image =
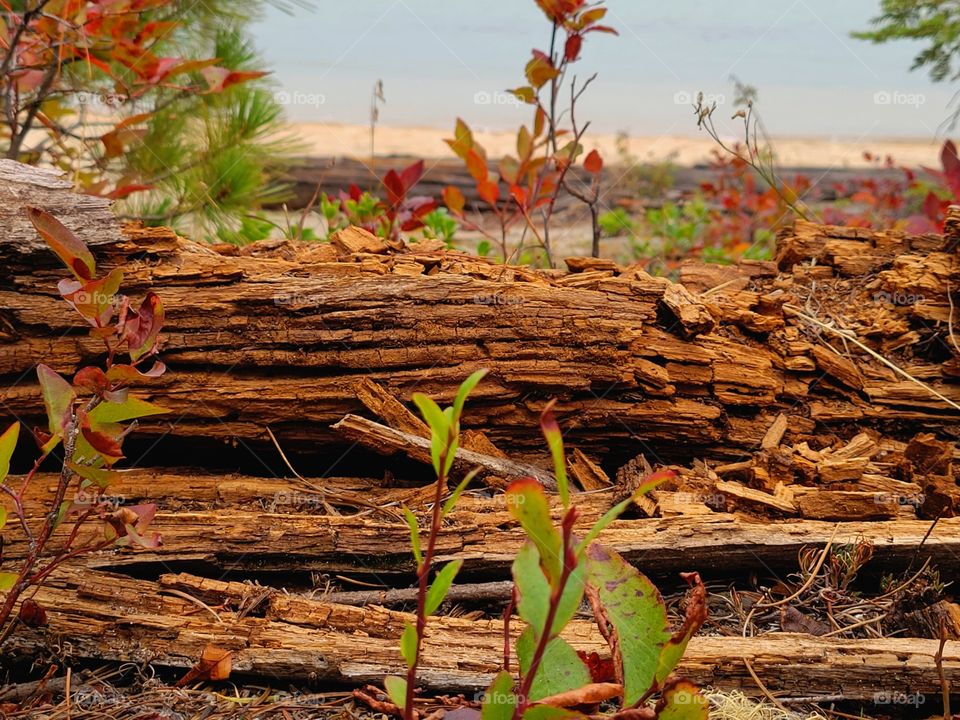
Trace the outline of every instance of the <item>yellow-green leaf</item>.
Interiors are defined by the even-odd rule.
[[[408,621],[401,636],[400,643],[401,653],[408,667],[414,667],[416,656],[417,634],[415,625]]]
[[[426,615],[430,615],[434,613],[442,603],[459,570],[462,565],[463,560],[456,560],[450,562],[441,569],[437,574],[427,593],[425,601],[425,611]]]
[[[384,680],[384,686],[391,701],[401,709],[405,709],[407,684],[406,679],[396,676],[386,676]]]
[[[0,572],[0,591],[8,591],[13,587],[17,580],[18,576],[16,573],[4,572]]]
[[[19,435],[20,423],[15,421],[0,437],[0,482],[4,481],[9,473],[10,461],[14,451],[15,451]]]
[[[149,416],[168,413],[170,410],[155,404],[129,395],[123,402],[103,402],[93,409],[88,415],[94,425],[117,423]]]

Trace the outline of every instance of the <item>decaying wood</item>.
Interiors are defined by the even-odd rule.
[[[371,605],[389,606],[416,602],[417,592],[416,588],[405,588],[380,591],[347,591],[333,592],[322,596],[322,601],[330,603],[362,606]],[[444,602],[453,603],[486,601],[494,603],[506,603],[510,598],[513,591],[513,580],[468,584],[452,586]]]
[[[122,266],[134,296],[149,284],[162,295],[168,307],[164,357],[174,371],[147,388],[148,395],[171,408],[171,416],[146,419],[137,430],[138,437],[204,438],[214,443],[241,439],[256,450],[269,446],[268,425],[287,451],[343,440],[329,428],[348,414],[369,413],[354,389],[368,379],[408,408],[412,392],[424,392],[448,403],[462,379],[481,366],[491,370],[467,407],[465,429],[482,431],[508,456],[543,454],[536,418],[552,396],[570,448],[580,447],[609,471],[641,450],[656,460],[688,462],[692,455],[725,464],[752,456],[779,415],[789,416],[782,443],[823,448],[839,443],[854,421],[904,443],[922,431],[954,443],[960,412],[865,354],[808,324],[784,307],[816,307],[825,322],[848,317],[849,330],[941,394],[960,402],[960,391],[947,338],[947,286],[960,287],[957,259],[938,238],[800,224],[780,241],[779,263],[747,263],[735,268],[686,267],[682,287],[630,267],[574,265],[571,275],[505,266],[456,252],[400,245],[378,253],[346,251],[363,247],[289,243],[253,246],[226,255],[159,230],[129,229],[122,239],[95,248],[103,268]],[[0,281],[0,399],[29,422],[41,423],[41,403],[31,368],[39,357],[64,372],[100,354],[98,343],[69,332],[76,325],[55,295],[55,261],[34,242],[24,245],[13,234],[0,239],[9,272]],[[5,218],[19,217],[25,201],[15,197],[3,210]],[[83,224],[75,214],[65,219],[72,228]],[[569,287],[566,278],[589,280]]]
[[[175,668],[190,668],[208,644],[232,652],[232,671],[277,679],[324,680],[356,684],[381,682],[384,675],[400,671],[399,636],[411,615],[375,607],[365,609],[276,593],[254,613],[242,615],[225,608],[209,611],[186,597],[162,594],[157,583],[90,572],[78,574],[63,571],[35,599],[48,609],[49,627],[15,635],[10,650],[13,654],[31,654],[53,637],[70,637],[70,658],[152,663]],[[934,659],[939,643],[935,640],[888,638],[880,640],[841,640],[801,634],[774,634],[760,637],[694,637],[681,663],[679,672],[695,681],[724,689],[737,689],[754,696],[759,693],[744,660],[764,679],[769,691],[790,695],[839,694],[851,699],[873,699],[879,677],[895,681],[898,692],[926,694],[940,691]],[[419,677],[426,688],[459,692],[483,689],[499,668],[502,658],[502,622],[438,617],[428,625]],[[576,648],[608,655],[609,651],[592,622],[574,621],[563,634]],[[952,683],[960,682],[960,643],[952,641],[945,644],[942,668]],[[515,622],[511,629],[514,636],[520,629]]]
[[[363,445],[382,454],[402,453],[426,463],[430,461],[430,440],[424,437],[399,431],[359,416],[347,415],[332,428],[342,434],[349,440]],[[529,476],[535,478],[548,489],[556,490],[556,480],[551,473],[533,465],[518,463],[505,458],[484,455],[465,448],[459,448],[456,454],[452,471],[462,476],[477,468],[481,469],[480,479],[491,475],[499,479]]]
[[[306,487],[300,481],[184,474],[141,470],[123,475],[109,490],[116,501],[132,504],[152,498],[161,507],[152,527],[163,535],[164,544],[155,550],[113,549],[81,560],[88,567],[103,569],[131,567],[162,573],[177,563],[201,562],[215,571],[316,571],[370,575],[411,573],[414,565],[408,547],[408,530],[398,506],[400,501],[425,514],[432,499],[432,488],[378,488],[371,481],[315,479]],[[831,522],[808,520],[772,523],[703,508],[705,514],[680,514],[672,517],[618,520],[604,532],[603,541],[649,573],[685,570],[741,571],[745,568],[793,568],[802,547],[823,547],[836,531],[835,544],[851,544],[860,539],[874,544],[874,562],[900,568],[927,556],[944,573],[960,568],[960,518],[941,519],[925,541],[919,557],[916,549],[932,527],[929,521],[907,520]],[[449,516],[437,540],[441,559],[463,559],[464,571],[505,580],[513,555],[523,539],[501,493],[488,497],[467,494]],[[583,532],[615,502],[615,490],[578,495],[579,532]],[[5,538],[4,561],[14,562],[24,551],[23,539],[11,533]],[[40,493],[52,484],[53,476],[41,476],[28,505],[42,508]],[[677,503],[702,504],[702,497],[678,491]],[[343,515],[324,514],[324,502],[345,507]],[[559,517],[559,502],[553,499],[554,514]]]
[[[500,593],[522,536],[499,491],[510,478],[528,474],[555,488],[537,419],[553,398],[577,484],[578,534],[635,489],[654,466],[671,466],[676,476],[636,502],[635,515],[610,524],[602,540],[647,572],[795,570],[801,549],[866,542],[873,546],[873,564],[892,571],[929,559],[946,578],[960,570],[960,492],[956,444],[960,431],[960,353],[952,343],[950,288],[960,288],[960,264],[953,239],[799,223],[780,238],[776,261],[725,266],[685,265],[680,285],[610,261],[570,257],[565,272],[505,266],[426,242],[408,245],[348,228],[329,244],[268,241],[244,248],[200,246],[163,229],[113,230],[104,201],[71,195],[53,174],[0,162],[0,216],[10,229],[0,240],[0,425],[11,410],[29,424],[43,425],[41,397],[31,370],[41,360],[68,374],[103,351],[81,333],[57,296],[58,262],[33,234],[22,211],[29,204],[50,210],[91,244],[102,268],[122,267],[130,294],[156,289],[167,307],[163,357],[173,371],[139,392],[171,409],[170,415],[144,419],[128,442],[162,439],[203,462],[227,441],[279,462],[268,426],[285,452],[356,453],[361,477],[281,479],[155,469],[124,471],[108,490],[111,503],[156,502],[164,545],[152,550],[114,549],[74,560],[37,594],[51,618],[50,628],[16,634],[12,649],[28,656],[56,639],[74,658],[191,667],[207,644],[231,650],[235,672],[353,683],[376,682],[400,668],[397,640],[407,617],[391,610],[343,605],[279,590],[294,573],[342,574],[408,586],[414,570],[401,503],[424,519],[433,500],[428,428],[411,409],[415,391],[449,403],[464,377],[483,366],[491,370],[468,401],[454,475],[480,467],[485,486],[469,491],[445,521],[437,540],[438,561],[463,560],[462,601]],[[746,638],[695,638],[682,667],[694,680],[755,693],[754,671],[772,692],[870,699],[882,681],[906,693],[940,691],[933,659],[937,641],[896,638],[856,641],[785,634]],[[444,617],[429,626],[422,676],[428,687],[460,691],[482,687],[497,668],[502,646],[499,622]],[[940,622],[957,624],[957,606],[946,600],[903,621],[926,635]],[[404,603],[411,597],[407,587],[335,595],[349,602]],[[55,479],[40,474],[27,495],[28,522],[38,522]],[[604,651],[594,625],[577,621],[567,636],[578,649]],[[266,585],[170,573],[188,566],[213,575],[255,573]],[[951,640],[943,654],[946,677],[960,684],[960,648]],[[26,551],[23,537],[4,533],[3,563],[15,563]],[[372,450],[388,458],[380,465],[365,462]]]

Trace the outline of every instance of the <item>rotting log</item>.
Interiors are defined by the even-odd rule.
[[[182,595],[167,593],[157,583],[92,572],[61,571],[34,599],[48,609],[49,625],[41,630],[25,630],[11,639],[10,654],[31,656],[54,638],[69,638],[69,658],[116,662],[149,662],[156,666],[187,669],[195,664],[205,646],[212,645],[230,651],[233,676],[251,675],[261,678],[379,684],[385,675],[398,672],[402,664],[397,643],[409,614],[376,607],[359,608],[275,593],[251,610],[240,613],[206,607]],[[939,693],[940,683],[934,659],[939,641],[916,639],[842,640],[798,634],[772,634],[755,637],[694,637],[678,669],[682,674],[699,683],[755,695],[761,693],[746,666],[762,677],[768,690],[782,696],[840,695],[851,700],[872,700],[878,689],[923,695]],[[503,632],[501,621],[441,617],[428,624],[418,678],[429,689],[463,692],[485,688],[502,662]],[[579,650],[609,653],[593,622],[573,621],[563,635]],[[960,684],[960,642],[945,643],[942,666],[947,681]],[[514,622],[510,631],[516,635],[521,625]]]
[[[403,403],[417,390],[449,402],[460,382],[475,368],[492,370],[474,394],[464,419],[466,428],[483,429],[496,446],[511,455],[543,455],[536,419],[551,397],[570,446],[582,448],[606,470],[642,451],[653,460],[743,460],[757,450],[777,417],[788,416],[782,442],[822,448],[849,434],[852,422],[905,443],[922,430],[954,442],[960,431],[960,363],[950,341],[948,287],[960,287],[960,265],[948,238],[799,224],[780,240],[777,263],[746,262],[736,267],[687,266],[681,275],[682,287],[633,267],[571,263],[572,273],[505,266],[424,243],[412,244],[354,241],[346,244],[270,242],[228,252],[184,240],[165,230],[128,228],[120,239],[108,237],[94,249],[104,267],[123,266],[131,293],[155,287],[168,307],[163,356],[173,371],[147,388],[148,396],[172,409],[171,416],[146,419],[135,437],[199,438],[215,443],[239,439],[268,447],[267,425],[289,451],[343,441],[329,428],[348,414],[367,414],[356,384],[371,379]],[[30,369],[41,359],[66,373],[101,353],[98,344],[73,332],[77,327],[56,296],[55,282],[62,274],[51,254],[16,233],[0,237],[0,255],[8,271],[0,279],[0,400],[30,423],[41,420],[40,396]],[[847,329],[928,387],[913,382],[790,308],[814,308],[825,325],[841,319]],[[4,177],[10,202],[0,208],[4,223],[21,218],[25,204],[42,202],[8,174]],[[76,208],[63,220],[80,229],[86,216]],[[338,246],[358,251],[341,255]]]
[[[408,529],[398,505],[406,502],[416,513],[428,513],[432,488],[378,488],[373,481],[360,479],[313,479],[305,481],[136,470],[125,473],[110,488],[110,498],[128,505],[152,499],[160,508],[152,527],[163,535],[163,546],[154,550],[113,549],[81,559],[86,567],[106,569],[138,568],[140,572],[161,572],[180,563],[203,563],[214,571],[261,572],[317,571],[375,575],[408,575],[414,570],[408,546]],[[913,519],[838,522],[789,519],[775,523],[747,516],[707,510],[705,514],[618,520],[604,531],[603,541],[647,572],[671,573],[689,571],[738,573],[750,569],[794,569],[801,548],[851,544],[861,539],[875,545],[873,565],[890,570],[929,558],[944,573],[960,570],[960,518],[943,518],[931,529],[932,522]],[[463,559],[465,573],[484,578],[506,578],[512,557],[523,537],[502,496],[485,493],[465,495],[448,517],[437,541],[440,560]],[[616,500],[616,490],[578,495],[579,531],[596,521]],[[26,503],[41,509],[53,476],[40,475]],[[4,561],[14,562],[24,551],[23,539],[12,532],[5,538]],[[559,517],[559,502],[553,497],[553,512]],[[329,507],[338,508],[345,514],[330,513]]]

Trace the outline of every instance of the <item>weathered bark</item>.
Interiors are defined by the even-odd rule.
[[[235,671],[356,682],[377,680],[400,665],[395,643],[405,617],[385,610],[345,608],[248,585],[161,575],[176,566],[280,578],[304,571],[372,575],[406,586],[414,569],[400,503],[425,516],[432,501],[425,426],[409,410],[414,391],[449,402],[463,379],[476,368],[491,369],[466,406],[459,472],[483,466],[492,487],[467,495],[446,519],[437,542],[438,561],[461,559],[463,582],[505,579],[522,535],[496,487],[521,472],[552,481],[537,419],[552,397],[572,459],[571,475],[589,492],[577,495],[580,533],[640,482],[652,463],[675,462],[678,476],[636,504],[640,518],[620,519],[605,530],[602,540],[646,572],[794,570],[801,548],[865,541],[874,546],[873,564],[890,571],[930,559],[947,578],[960,568],[960,508],[955,441],[960,432],[960,352],[953,342],[949,291],[960,279],[954,239],[799,224],[781,240],[776,263],[685,267],[682,286],[606,260],[570,259],[568,274],[507,267],[436,247],[377,240],[350,230],[331,244],[264,243],[231,252],[184,241],[166,230],[129,228],[119,237],[103,232],[93,247],[102,268],[123,267],[131,294],[154,288],[168,307],[163,356],[173,371],[139,392],[173,410],[170,416],[146,419],[127,442],[163,437],[215,454],[222,441],[239,441],[280,465],[267,426],[296,465],[301,450],[341,456],[351,441],[363,446],[355,455],[402,454],[423,463],[393,463],[383,479],[341,478],[272,479],[154,470],[124,472],[107,492],[116,502],[157,501],[164,546],[150,551],[113,550],[77,559],[37,596],[51,615],[50,637],[68,639],[77,657],[189,667],[210,642],[236,651]],[[24,205],[49,208],[79,232],[108,222],[102,201],[59,198],[64,188],[39,170],[21,176],[0,165],[0,217],[15,229],[0,241],[0,411],[42,425],[42,404],[31,370],[39,360],[67,373],[101,354],[58,300],[56,260],[24,226]],[[940,688],[932,660],[936,642],[902,638],[853,642],[795,635],[696,639],[684,667],[696,680],[755,692],[744,657],[772,691],[870,698],[878,686],[930,693]],[[501,645],[497,623],[445,618],[431,626],[423,677],[428,686],[460,690],[482,686],[496,668]],[[45,512],[51,477],[40,475],[26,497],[32,523]],[[3,564],[22,558],[26,544],[14,525],[4,534]],[[592,625],[576,622],[569,631],[578,648],[602,649]],[[948,642],[944,664],[949,677],[960,681],[957,644]],[[33,631],[16,637],[15,649],[32,653],[45,638]],[[150,461],[213,463],[210,457],[179,452]],[[892,360],[908,377],[861,349],[857,341]],[[112,577],[104,570],[121,570],[157,581]],[[227,598],[237,612],[213,609]]]
[[[552,396],[568,442],[611,467],[642,450],[653,460],[745,459],[758,447],[775,419],[786,414],[785,444],[829,445],[855,421],[905,442],[924,429],[952,440],[958,435],[959,369],[946,329],[949,316],[946,287],[960,285],[957,260],[942,239],[801,224],[781,241],[780,263],[747,263],[737,268],[688,267],[682,276],[688,290],[630,268],[586,269],[566,275],[498,265],[428,245],[341,256],[331,245],[282,243],[248,248],[230,257],[158,230],[129,230],[126,239],[96,247],[103,267],[122,266],[132,293],[154,286],[168,306],[164,356],[173,372],[151,385],[146,394],[171,408],[171,415],[143,421],[137,435],[257,441],[266,448],[268,424],[288,451],[339,440],[329,427],[349,413],[366,413],[355,386],[368,378],[405,403],[416,390],[449,401],[463,377],[480,366],[492,369],[467,408],[465,427],[482,429],[507,454],[543,452],[536,417]],[[30,371],[39,358],[65,372],[100,354],[98,344],[72,332],[78,326],[56,297],[52,257],[14,235],[0,238],[9,273],[0,278],[0,372],[5,387],[0,400],[30,422],[41,420],[40,396]],[[814,307],[824,323],[843,315],[857,336],[949,400],[943,400],[811,322],[803,309]],[[22,192],[0,211],[5,221],[22,214]],[[877,293],[888,293],[893,303],[873,302]],[[64,219],[75,228],[84,224],[76,214]]]
[[[40,631],[25,631],[15,636],[9,652],[30,655],[46,644],[48,637],[70,638],[71,658],[144,663],[185,669],[191,667],[208,644],[231,651],[233,674],[286,679],[381,683],[384,676],[402,669],[398,641],[409,614],[373,607],[364,609],[275,593],[251,608],[206,608],[164,585],[86,571],[81,574],[62,572],[35,599],[49,610],[50,626]],[[759,637],[694,637],[680,665],[679,672],[697,682],[756,695],[760,692],[746,667],[748,662],[770,691],[793,696],[840,695],[852,699],[872,700],[881,677],[884,688],[895,687],[898,693],[939,693],[940,684],[934,660],[939,643],[935,640],[888,638],[880,640],[841,640],[798,634],[773,634]],[[419,678],[427,688],[463,692],[485,688],[502,662],[502,623],[497,620],[476,621],[443,617],[428,624]],[[610,654],[593,622],[573,621],[563,634],[577,649]],[[943,667],[947,680],[960,683],[960,643],[951,640],[944,648]],[[511,633],[519,633],[520,623],[512,623]]]
[[[398,508],[401,501],[425,516],[432,501],[432,488],[377,488],[372,481],[344,479],[287,480],[171,473],[142,470],[125,473],[108,490],[109,499],[128,505],[151,499],[161,508],[151,528],[163,534],[163,546],[155,550],[120,550],[102,552],[80,560],[87,568],[114,569],[130,566],[159,573],[176,563],[200,562],[214,571],[313,571],[365,574],[409,575],[413,570],[406,524]],[[794,569],[802,547],[822,547],[834,536],[835,545],[855,543],[859,538],[874,544],[874,564],[892,569],[929,557],[944,573],[960,568],[960,518],[940,519],[918,553],[918,547],[932,525],[929,521],[905,519],[882,521],[829,522],[806,520],[772,523],[712,510],[700,505],[706,513],[617,521],[604,531],[603,541],[647,572],[707,571],[738,572],[745,568]],[[523,537],[501,494],[489,497],[467,493],[445,522],[437,543],[441,560],[463,559],[464,571],[487,578],[507,578],[511,560]],[[616,498],[616,490],[580,494],[576,499],[581,533],[607,511]],[[41,512],[53,476],[41,475],[27,499],[27,506]],[[15,562],[26,549],[22,537],[12,532],[5,537],[4,562]],[[677,503],[695,503],[697,499],[678,493]],[[559,500],[552,499],[554,514],[559,518]]]

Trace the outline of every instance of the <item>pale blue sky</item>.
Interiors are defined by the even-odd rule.
[[[876,46],[849,38],[850,30],[865,28],[878,9],[879,0],[739,0],[730,3],[705,0],[608,0],[608,23],[620,29],[620,36],[589,35],[577,71],[583,78],[596,71],[600,75],[582,102],[582,117],[592,118],[595,132],[626,131],[634,135],[684,135],[697,133],[691,109],[682,100],[700,90],[731,100],[731,73],[758,87],[764,120],[772,134],[854,138],[931,137],[949,113],[952,86],[931,84],[924,71],[908,72],[917,46],[905,43]],[[477,127],[508,129],[528,120],[529,110],[508,103],[501,90],[523,84],[522,70],[532,48],[545,46],[549,25],[532,0],[317,0],[313,11],[297,10],[292,17],[272,8],[253,28],[257,45],[274,74],[292,120],[367,123],[371,86],[382,77],[387,100],[380,122],[390,125],[420,125],[447,128],[461,115]]]

